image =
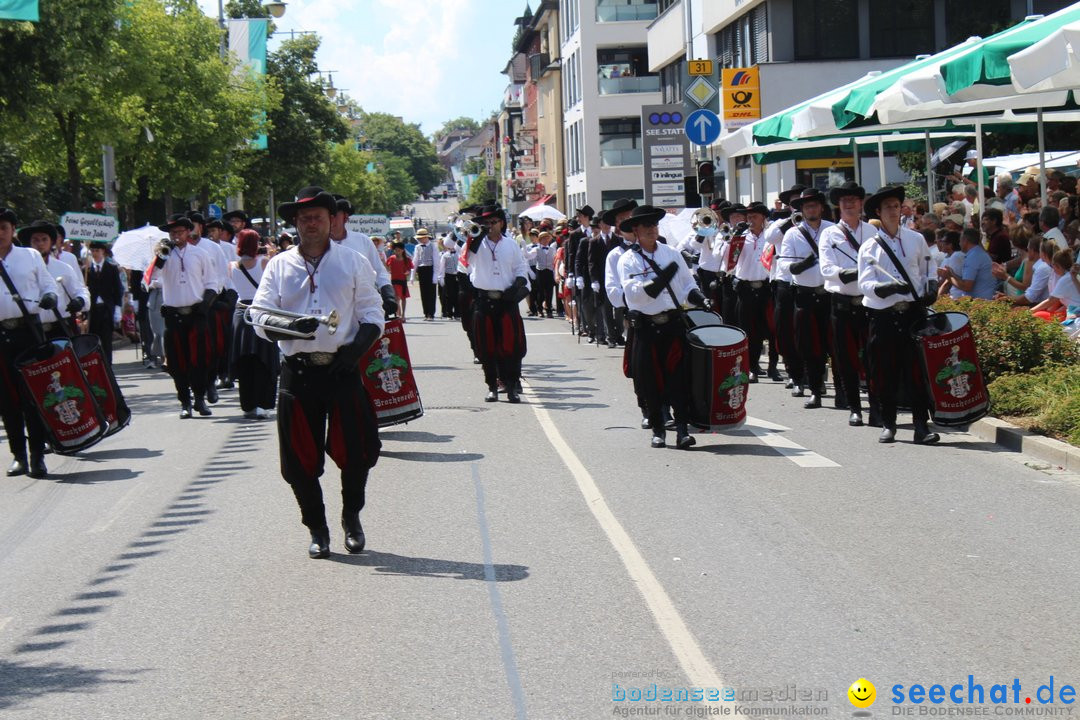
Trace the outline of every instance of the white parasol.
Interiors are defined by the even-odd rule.
[[[122,267],[142,272],[146,270],[149,265],[154,259],[154,246],[159,240],[168,238],[168,233],[162,231],[155,226],[147,226],[121,233],[112,245],[113,259]]]

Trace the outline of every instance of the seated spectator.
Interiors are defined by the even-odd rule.
[[[946,230],[953,232],[960,232],[964,230],[966,221],[964,215],[957,213],[953,213],[945,217],[943,221],[943,225]]]
[[[987,249],[993,261],[999,263],[1007,263],[1014,257],[1013,248],[1008,232],[1004,226],[1003,213],[999,210],[988,208],[981,216],[981,228],[987,239]]]
[[[1068,249],[1068,242],[1059,227],[1060,219],[1060,215],[1056,207],[1049,206],[1042,209],[1039,214],[1039,226],[1044,238],[1053,240],[1057,245],[1059,250],[1063,250]]]
[[[1027,227],[1022,224],[1017,224],[1008,229],[1011,243],[1014,249],[1013,259],[1006,263],[1006,269],[1011,273],[1015,271],[1027,254],[1031,239],[1036,236]]]
[[[941,222],[938,214],[927,212],[921,216],[918,228],[921,230],[939,230],[941,227]]]
[[[998,272],[997,268],[1004,270],[1004,266],[995,266],[995,277],[1005,280],[1005,292],[997,294],[996,299],[1006,300],[1019,307],[1025,307],[1037,305],[1048,297],[1050,279],[1053,274],[1050,264],[1043,259],[1043,245],[1052,253],[1056,247],[1052,241],[1044,241],[1039,238],[1031,238],[1025,256],[1022,272],[1009,275],[1004,272]]]
[[[964,253],[962,274],[958,276],[952,268],[947,268],[948,277],[951,281],[953,286],[961,291],[961,296],[987,300],[993,299],[998,288],[998,282],[994,277],[992,271],[992,260],[981,244],[981,233],[973,228],[967,228],[960,235],[960,248]]]
[[[1041,233],[1039,225],[1039,212],[1025,212],[1022,216],[1022,223],[1027,229],[1033,233]]]
[[[1068,250],[1060,250],[1054,254],[1052,265],[1054,277],[1052,281],[1053,287],[1048,298],[1031,308],[1031,314],[1049,322],[1063,322],[1068,317],[1076,317],[1080,312],[1080,283],[1074,271],[1072,253]]]
[[[946,255],[945,261],[939,265],[938,274],[940,281],[938,297],[951,297],[955,298],[962,297],[963,293],[955,286],[952,280],[953,276],[962,276],[965,253],[960,250],[960,233],[947,231],[943,231],[943,237],[941,241],[941,249]]]

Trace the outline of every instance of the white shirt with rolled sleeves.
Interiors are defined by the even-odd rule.
[[[38,303],[42,295],[52,293],[57,295],[58,301],[62,296],[53,277],[49,272],[40,253],[34,249],[13,246],[7,257],[1,261],[6,271],[28,311],[42,315],[46,312],[38,309]],[[0,282],[0,320],[22,318],[22,313],[5,283]],[[52,317],[51,310],[47,314]]]
[[[67,304],[76,297],[81,297],[83,301],[83,308],[88,310],[90,302],[90,294],[81,274],[77,272],[67,263],[55,258],[50,258],[45,261],[48,273],[58,282],[58,304],[57,309],[63,319],[71,316],[66,308]],[[56,319],[52,310],[46,311],[39,310],[38,313],[42,322],[50,322]]]
[[[863,294],[859,287],[858,278],[846,283],[841,281],[839,277],[841,271],[848,269],[858,270],[858,253],[865,242],[876,234],[876,228],[865,222],[861,222],[854,229],[848,226],[842,221],[823,229],[819,236],[820,268],[826,290],[830,292],[848,296],[858,296]],[[845,233],[845,229],[850,233],[858,247],[854,246]]]
[[[769,279],[769,272],[761,262],[761,257],[767,243],[764,238],[765,232],[756,236],[748,229],[744,236],[745,240],[738,259],[733,270],[736,278],[742,281],[752,282],[759,281],[765,281]]]
[[[865,297],[863,306],[876,310],[887,309],[900,302],[912,302],[917,298],[911,293],[896,293],[885,298],[880,298],[874,290],[879,285],[906,281],[903,275],[874,238],[879,234],[888,244],[903,266],[914,285],[914,290],[921,293],[926,292],[928,278],[937,275],[928,247],[922,234],[906,228],[900,228],[898,237],[892,238],[883,230],[877,231],[864,242],[859,253],[859,287]]]
[[[632,245],[624,240],[621,244],[612,249],[606,257],[605,278],[605,291],[608,299],[612,306],[617,308],[626,307],[619,269],[619,263],[623,255],[631,250]]]
[[[719,234],[709,237],[701,236],[695,230],[690,236],[687,245],[691,251],[699,253],[698,267],[708,272],[717,273],[721,271],[723,256],[716,251],[721,243]]]
[[[782,228],[789,218],[781,218],[774,221],[767,226],[764,233],[764,238],[767,243],[773,246],[775,250],[769,279],[784,281],[791,283],[792,277],[788,265],[784,264],[779,258],[782,254],[782,245],[785,235]]]
[[[529,270],[522,251],[512,237],[505,235],[495,244],[487,236],[482,240],[478,253],[468,251],[467,258],[471,284],[479,290],[507,290],[517,276],[528,280]]]
[[[784,234],[781,246],[774,263],[780,262],[796,286],[811,288],[822,287],[823,279],[819,261],[803,272],[798,274],[794,273],[791,269],[792,265],[819,253],[818,247],[821,233],[834,224],[823,220],[817,231],[807,224],[803,223],[790,229]],[[804,228],[810,236],[809,241],[804,235],[800,228]]]
[[[172,248],[163,267],[155,271],[155,275],[161,275],[162,299],[164,305],[170,307],[186,307],[202,302],[205,290],[218,291],[219,283],[213,259],[204,248],[189,243],[182,248]]]
[[[644,285],[658,276],[645,258],[650,256],[658,268],[663,268],[674,262],[678,269],[669,286],[679,304],[685,303],[690,292],[698,287],[678,250],[659,242],[654,253],[647,253],[638,246],[634,246],[623,252],[618,264],[618,270],[626,306],[630,311],[637,311],[647,315],[656,315],[676,308],[668,289],[662,290],[656,298],[652,298],[645,292]]]
[[[379,251],[369,237],[363,233],[356,233],[346,230],[346,236],[338,243],[342,246],[353,250],[365,257],[373,268],[377,277],[377,286],[381,287],[391,284],[390,274],[385,262],[385,257],[379,258]]]
[[[298,353],[322,352],[333,353],[341,346],[352,341],[360,324],[376,324],[381,334],[385,324],[381,298],[377,288],[375,271],[367,260],[358,253],[332,242],[312,274],[312,267],[294,247],[273,257],[264,271],[253,301],[254,306],[268,307],[308,316],[324,316],[336,310],[339,320],[338,331],[331,335],[327,326],[321,323],[312,339],[291,339],[277,341],[282,352],[289,357]],[[268,340],[265,329],[256,327],[257,334]],[[253,319],[258,323],[263,315],[255,310]]]

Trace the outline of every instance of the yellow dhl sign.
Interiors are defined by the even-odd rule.
[[[726,127],[738,127],[761,117],[761,111],[759,77],[759,68],[755,66],[747,68],[724,68],[721,75],[723,103],[723,113]],[[735,121],[734,126],[731,121]]]

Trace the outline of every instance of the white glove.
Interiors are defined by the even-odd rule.
[[[599,293],[600,289],[600,283],[595,281],[591,283],[591,288],[594,293]]]
[[[133,312],[137,314],[139,311],[139,304],[137,300],[131,300],[131,301]]]
[[[444,278],[440,278],[437,283],[439,287],[444,287],[445,283],[445,279]]]
[[[113,315],[114,324],[120,324],[122,316],[122,309],[118,306],[114,308],[114,317]]]
[[[575,287],[579,290],[584,290],[584,279],[580,277],[575,277]]]

